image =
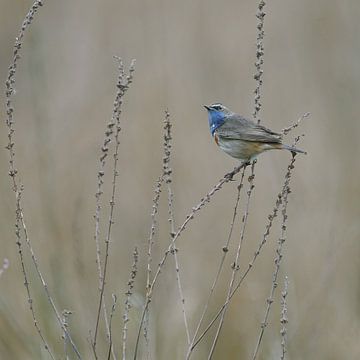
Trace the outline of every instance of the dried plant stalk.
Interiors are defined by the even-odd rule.
[[[228,301],[223,304],[201,334],[196,340],[192,346],[191,351],[198,345],[209,331],[214,325],[216,321],[222,313],[224,309],[241,286],[244,281],[250,272],[253,268],[257,259],[261,253],[264,246],[267,242],[275,219],[278,215],[278,212],[283,201],[283,194],[286,189],[287,185],[287,180],[291,175],[294,168],[294,158],[293,158],[288,166],[283,186],[281,192],[277,195],[274,207],[272,211],[268,216],[268,222],[265,227],[265,231],[260,242],[257,247],[256,251],[254,253],[253,257],[249,263],[248,266],[241,276],[231,293]],[[299,137],[295,140],[298,141]]]
[[[172,239],[175,235],[175,225],[173,203],[173,198],[174,196],[171,185],[172,185],[172,170],[170,165],[171,163],[171,142],[172,138],[171,133],[171,128],[170,115],[168,111],[165,112],[164,129],[164,147],[163,170],[163,175],[166,185],[167,183],[168,197],[168,211],[170,227],[170,238]],[[175,241],[171,250],[174,256],[175,264],[176,277],[184,323],[185,329],[188,345],[190,344],[190,335],[186,311],[185,304],[185,299],[182,286],[181,280],[179,260],[177,255],[178,251],[176,247]]]
[[[108,360],[110,360],[111,353],[112,355],[113,353],[113,357],[116,357],[113,345],[112,325],[113,317],[115,312],[117,300],[117,296],[114,294],[112,294],[113,302],[110,314],[109,325],[109,343],[108,356]]]
[[[255,160],[251,167],[251,174],[248,179],[249,184],[249,188],[247,192],[247,198],[245,210],[244,214],[242,218],[242,226],[234,263],[232,265],[232,273],[229,285],[226,300],[227,304],[222,312],[216,333],[209,354],[208,359],[211,359],[213,355],[224,321],[230,298],[231,293],[233,289],[234,284],[236,275],[240,268],[240,256],[246,228],[248,218],[249,214],[250,201],[252,192],[254,188],[254,182],[255,176],[254,172]]]
[[[117,91],[113,110],[113,114],[106,126],[104,140],[101,149],[101,153],[99,159],[99,169],[97,175],[97,190],[95,195],[96,201],[96,206],[94,218],[95,218],[95,231],[94,238],[96,246],[96,261],[98,269],[99,285],[99,291],[101,294],[102,285],[104,280],[103,275],[102,263],[101,259],[100,232],[101,204],[105,174],[105,167],[109,152],[109,146],[117,134],[117,141],[120,129],[117,123],[117,114],[120,118],[121,110],[121,103],[119,103],[119,98],[125,94],[126,88],[124,89],[119,88],[124,80],[125,76],[124,67],[120,59],[116,58],[119,63],[119,72],[117,84]],[[110,333],[109,324],[106,305],[105,301],[102,301],[103,312],[108,341],[110,342]],[[112,350],[113,358],[116,358],[113,348]]]
[[[54,355],[47,342],[39,325],[33,305],[33,300],[31,294],[29,281],[25,264],[22,246],[21,231],[22,227],[21,222],[21,205],[22,187],[20,186],[17,193],[16,215],[15,232],[17,240],[16,239],[16,244],[18,248],[19,258],[20,263],[23,277],[24,281],[24,285],[26,289],[27,299],[33,322],[37,332],[40,337],[45,349],[46,349],[52,359],[55,359]]]
[[[278,245],[276,250],[275,267],[274,272],[272,278],[272,283],[269,296],[266,301],[266,308],[263,321],[262,320],[261,328],[256,345],[252,359],[255,360],[257,356],[261,343],[263,338],[264,332],[268,324],[268,319],[272,304],[274,301],[274,294],[277,287],[277,279],[280,268],[281,261],[283,257],[282,252],[283,246],[286,240],[287,221],[288,217],[287,214],[288,196],[290,192],[291,168],[293,170],[296,156],[296,153],[292,153],[292,159],[290,165],[288,166],[288,170],[282,194],[282,210],[281,235],[278,240]]]
[[[147,258],[146,281],[146,300],[149,296],[149,291],[151,284],[151,279],[152,267],[151,269],[152,261],[152,251],[154,244],[154,239],[157,223],[157,216],[162,185],[164,180],[163,174],[158,179],[155,186],[152,206],[151,219],[151,223],[150,232],[148,240]],[[147,358],[149,358],[149,340],[148,336],[149,320],[149,306],[147,310],[147,315],[144,320],[144,333],[145,343],[147,351]]]
[[[101,267],[100,270],[100,279],[101,281],[99,303],[97,313],[96,322],[92,344],[94,355],[97,358],[96,352],[97,338],[101,310],[104,299],[104,294],[106,281],[106,277],[108,265],[109,249],[111,237],[112,227],[114,223],[114,213],[116,188],[116,179],[118,175],[118,156],[120,143],[120,139],[119,135],[121,130],[120,117],[122,109],[123,98],[133,79],[133,74],[135,70],[135,60],[132,61],[129,68],[129,73],[126,77],[123,64],[120,58],[116,57],[115,58],[118,62],[118,70],[119,72],[117,84],[117,92],[115,98],[111,123],[115,123],[115,148],[113,156],[112,188],[111,192],[110,209],[107,232],[105,240],[105,248],[103,273],[101,278]],[[102,148],[104,155],[109,151],[103,148]],[[98,261],[98,266],[101,264]]]
[[[201,210],[206,204],[210,202],[215,193],[222,189],[224,184],[232,180],[235,175],[240,172],[241,169],[248,165],[248,162],[243,162],[228,173],[222,178],[220,180],[200,201],[196,206],[192,208],[191,212],[187,215],[185,220],[179,228],[175,233],[171,242],[165,252],[159,264],[156,272],[152,282],[148,291],[151,296],[160,273],[164,265],[171,250],[178,238],[185,229],[188,223],[194,218],[195,214]],[[150,301],[146,300],[139,327],[135,348],[134,353],[134,360],[138,359],[137,358],[137,354],[138,350],[141,331],[144,321],[145,317]]]
[[[66,329],[68,329],[69,325],[68,318],[69,320],[70,315],[72,315],[72,312],[69,310],[64,309],[62,312],[62,318],[63,324]],[[64,355],[66,360],[70,359],[69,358],[68,349],[68,340],[66,335],[64,332],[63,336],[64,348]]]
[[[281,319],[280,317],[281,328],[280,332],[281,338],[281,355],[280,359],[285,360],[287,351],[287,325],[288,321],[287,312],[288,311],[287,306],[287,299],[289,282],[287,276],[285,276],[283,290],[281,294]]]
[[[285,128],[281,130],[281,133],[284,135],[286,135],[291,131],[299,126],[302,121],[310,116],[310,114],[308,111],[301,116],[299,118],[297,121],[288,127]]]
[[[27,291],[28,300],[30,309],[36,329],[46,349],[53,359],[53,356],[42,334],[33,309],[33,304],[30,292],[28,279],[26,275],[26,270],[23,259],[21,244],[21,230],[23,233],[24,239],[30,253],[38,277],[46,294],[47,298],[56,317],[58,323],[70,343],[73,350],[79,359],[81,358],[80,354],[68,331],[64,325],[60,314],[51,295],[44,277],[41,271],[31,243],[27,229],[21,201],[21,196],[23,189],[18,179],[18,171],[15,165],[15,143],[14,139],[15,131],[14,109],[12,99],[15,92],[15,77],[25,34],[33,21],[38,9],[43,5],[44,1],[38,0],[33,3],[25,17],[15,42],[13,49],[13,59],[9,67],[8,75],[5,83],[6,87],[5,96],[6,118],[6,124],[8,128],[8,143],[6,147],[9,154],[9,175],[12,180],[12,187],[15,194],[16,202],[16,233],[17,241],[24,280]]]
[[[257,28],[258,32],[257,34],[256,51],[256,60],[255,64],[256,70],[254,77],[257,83],[255,91],[254,90],[255,96],[254,111],[253,116],[255,121],[259,124],[261,121],[259,114],[262,106],[261,99],[261,88],[263,83],[262,76],[263,78],[264,50],[263,40],[265,35],[264,28],[264,22],[265,14],[264,10],[265,2],[264,0],[260,0],[258,6],[256,16],[258,20]]]
[[[212,284],[202,312],[189,346],[187,351],[186,360],[190,358],[193,346],[199,331],[201,327],[205,317],[205,315],[208,310],[211,299],[219,279],[220,275],[222,271],[225,260],[229,250],[229,247],[232,235],[236,217],[237,217],[237,212],[240,199],[241,191],[243,187],[243,183],[246,167],[244,167],[242,172],[240,181],[237,187],[237,195],[233,212],[232,220],[230,226],[228,237],[226,242],[222,249],[223,254],[222,255],[219,266]]]
[[[131,308],[131,296],[132,296],[135,279],[138,271],[138,259],[139,255],[136,246],[133,253],[133,263],[132,268],[128,282],[128,288],[126,294],[125,307],[123,317],[123,321],[122,344],[122,360],[126,360],[127,333],[128,328],[127,325],[129,321],[129,312]]]

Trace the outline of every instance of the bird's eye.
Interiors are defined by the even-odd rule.
[[[215,105],[214,108],[216,110],[222,110],[222,106],[220,105]]]

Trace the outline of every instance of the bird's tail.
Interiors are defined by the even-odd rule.
[[[280,149],[284,149],[288,150],[292,152],[305,154],[306,156],[307,152],[299,149],[295,147],[283,144],[282,143]]]

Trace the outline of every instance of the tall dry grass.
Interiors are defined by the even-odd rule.
[[[103,267],[92,240],[94,199],[90,196],[96,187],[96,146],[101,140],[99,119],[109,118],[112,65],[103,55],[115,52],[102,42],[100,55],[109,76],[95,72],[98,56],[89,56],[99,36],[109,39],[106,26],[100,30],[87,19],[102,16],[94,4],[83,7],[65,2],[61,5],[47,3],[25,39],[15,93],[8,87],[14,104],[7,107],[9,133],[10,173],[17,201],[11,200],[9,183],[4,181],[4,239],[13,239],[14,220],[18,247],[23,257],[19,260],[14,244],[3,243],[4,258],[10,259],[10,266],[3,266],[0,286],[5,289],[1,308],[2,328],[1,356],[23,358],[74,357],[120,357],[121,350],[131,358],[137,346],[139,357],[164,358],[183,358],[190,351],[193,358],[277,357],[284,355],[284,305],[280,304],[280,291],[274,296],[279,276],[288,275],[286,312],[290,321],[285,332],[289,357],[324,358],[346,354],[353,359],[357,354],[354,292],[351,275],[344,281],[341,274],[356,273],[356,262],[346,261],[352,255],[347,244],[358,236],[356,221],[358,206],[342,193],[344,213],[339,215],[335,192],[328,188],[345,182],[356,195],[356,185],[351,186],[352,172],[348,180],[329,175],[339,164],[328,167],[326,148],[334,160],[341,155],[328,143],[332,137],[319,119],[326,108],[301,93],[302,86],[293,68],[312,69],[304,60],[296,58],[284,67],[277,67],[281,60],[288,59],[305,46],[296,42],[297,29],[311,43],[313,33],[306,37],[297,16],[289,26],[291,36],[274,20],[285,21],[290,10],[272,3],[268,10],[265,55],[263,97],[264,109],[262,121],[268,125],[266,117],[276,113],[282,128],[310,102],[309,110],[318,114],[305,129],[313,134],[305,141],[312,158],[299,159],[296,170],[285,155],[265,155],[240,184],[230,182],[241,167],[227,174],[213,187],[219,177],[233,167],[232,161],[215,152],[207,142],[206,120],[195,124],[194,118],[206,116],[196,109],[210,96],[234,101],[250,83],[252,68],[239,75],[234,69],[246,68],[243,49],[254,40],[254,23],[249,10],[240,22],[230,16],[239,5],[229,3],[229,8],[207,3],[205,15],[200,4],[161,4],[157,7],[147,3],[140,7],[131,3],[121,4],[122,22],[116,22],[121,30],[121,54],[138,58],[136,79],[124,105],[121,141],[114,141],[119,170],[104,163],[104,174],[113,174],[113,180],[103,187],[104,208],[95,235],[105,247],[100,253],[110,260],[106,282]],[[174,133],[165,132],[165,158],[162,175],[156,188],[151,221],[151,185],[161,171],[161,120],[163,107],[169,105]],[[320,16],[331,17],[333,7],[297,3],[298,16],[310,8]],[[218,280],[198,334],[202,340],[192,338],[215,276]],[[217,19],[228,19],[228,26],[217,33],[211,24]],[[290,175],[295,169],[293,192],[287,209]],[[339,335],[343,327],[351,329],[345,345]],[[227,244],[229,225],[239,241]],[[277,95],[269,91],[282,81],[291,97],[280,86]],[[339,8],[344,19],[349,15],[350,3]],[[238,189],[244,191],[239,205],[233,206]],[[15,142],[17,165],[12,168],[12,150]],[[224,271],[216,277],[217,261],[223,262]],[[79,29],[76,12],[83,14],[83,28]],[[65,19],[70,27],[56,27],[58,19]],[[344,249],[335,248],[337,239],[345,239]],[[320,62],[320,69],[337,65],[334,57],[335,64]],[[324,326],[335,330],[329,335],[320,330]],[[62,67],[69,69],[69,76],[62,79]],[[104,18],[109,23],[114,12],[110,10]],[[206,189],[213,189],[198,202],[197,195],[206,193]],[[114,191],[115,178],[119,180],[117,197]],[[18,121],[14,123],[10,117],[13,108]],[[132,261],[133,266],[127,291],[126,286]],[[317,100],[326,99],[310,89]],[[341,143],[342,132],[338,130],[336,140]],[[285,47],[287,35],[293,48]],[[251,94],[247,101],[240,100],[244,107],[251,101]],[[350,146],[346,140],[340,154]],[[335,223],[342,231],[333,232]],[[341,320],[335,314],[343,309]],[[128,327],[124,332],[122,315]],[[280,236],[271,234],[278,227]],[[332,242],[325,235],[331,230]],[[320,308],[315,305],[320,301],[326,305]],[[355,121],[343,127],[356,126]],[[108,323],[102,320],[104,310]],[[124,313],[124,300],[129,310]],[[189,88],[195,97],[188,97]]]

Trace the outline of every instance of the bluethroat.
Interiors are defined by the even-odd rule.
[[[302,153],[306,154],[306,152],[291,146],[283,144],[281,134],[275,132],[244,117],[229,110],[223,104],[216,103],[205,107],[208,111],[208,116],[210,131],[217,145],[227,154],[239,160],[248,162],[256,158],[262,152],[274,149],[285,149],[297,153]]]

